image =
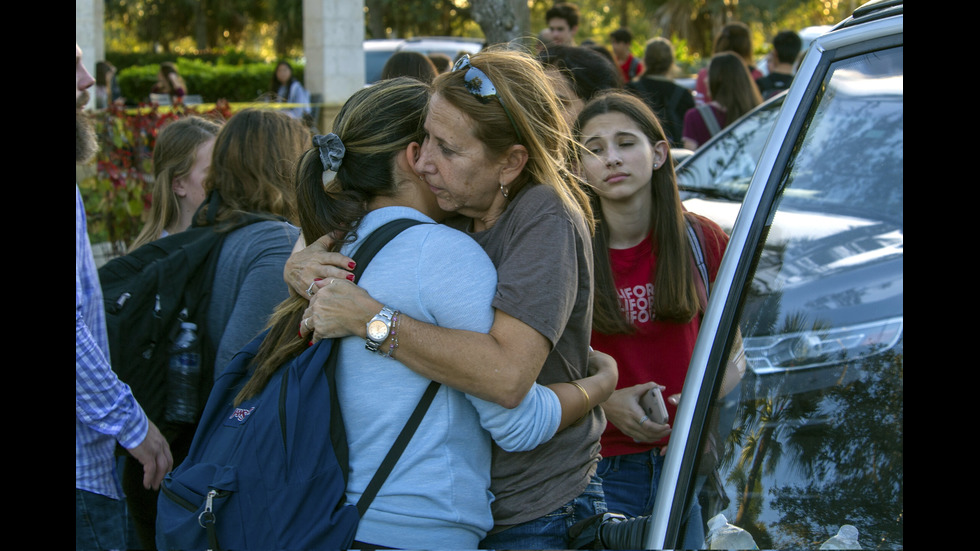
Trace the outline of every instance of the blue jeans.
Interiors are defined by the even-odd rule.
[[[76,551],[119,549],[126,549],[126,506],[124,501],[110,498],[102,495],[82,490],[76,489]]]
[[[609,512],[620,513],[628,517],[634,517],[652,515],[664,461],[664,456],[659,455],[659,447],[651,451],[604,458],[599,463],[597,474],[601,479]],[[704,523],[701,517],[701,506],[695,498],[689,509],[685,513],[681,529],[683,534],[681,547],[687,549],[697,549],[704,546]],[[696,487],[701,488],[700,480]]]
[[[530,521],[513,526],[505,530],[487,536],[480,544],[480,549],[566,549],[568,545],[568,529],[574,524],[589,517],[606,512],[602,489],[602,482],[597,478],[593,478],[582,494],[551,513]]]

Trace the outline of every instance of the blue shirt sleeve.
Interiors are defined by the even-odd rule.
[[[113,436],[124,448],[134,448],[142,442],[148,429],[148,420],[126,384],[119,380],[110,365],[101,294],[87,233],[84,208],[80,195],[76,186],[76,416],[83,424],[98,432]]]
[[[435,244],[434,240],[426,240],[423,250],[425,270],[420,270],[421,277],[431,279],[420,284],[422,289],[438,289],[439,299],[433,302],[438,309],[431,312],[438,325],[487,332],[492,325],[493,315],[492,301],[497,288],[496,269],[483,249],[465,234],[451,230],[457,238],[452,242]],[[557,396],[549,388],[535,384],[518,407],[510,409],[467,395],[479,415],[480,424],[500,447],[507,451],[527,451],[547,441],[556,433],[561,417],[561,406]],[[432,254],[424,254],[427,247],[432,247]]]

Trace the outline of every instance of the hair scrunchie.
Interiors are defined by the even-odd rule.
[[[313,143],[319,150],[319,156],[325,170],[337,172],[341,165],[346,149],[339,136],[333,133],[325,135],[315,135],[313,138]]]

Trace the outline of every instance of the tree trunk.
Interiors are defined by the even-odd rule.
[[[378,39],[388,38],[384,22],[384,9],[383,0],[365,0],[365,4],[368,10],[368,20],[367,25],[371,38]]]
[[[474,21],[478,23],[483,31],[488,45],[516,41],[523,45],[530,36],[530,11],[526,0],[471,0],[471,11]]]
[[[195,7],[194,24],[194,33],[197,50],[202,51],[208,49],[210,45],[208,41],[206,8],[204,0],[196,3]]]

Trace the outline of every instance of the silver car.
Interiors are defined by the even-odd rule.
[[[674,422],[653,515],[638,522],[613,519],[596,531],[605,548],[670,549],[680,547],[685,513],[694,499],[699,500],[706,539],[705,548],[821,548],[899,549],[904,547],[903,414],[904,357],[903,272],[903,3],[879,0],[862,6],[848,19],[814,41],[782,102],[760,153],[748,153],[744,163],[735,157],[744,150],[733,142],[731,153],[711,162],[685,205],[731,228],[731,240],[713,286]],[[613,539],[627,532],[616,527],[627,527],[642,534],[641,541]]]
[[[750,535],[759,548],[816,548],[845,528],[864,549],[903,548],[903,382],[904,334],[903,297],[903,3],[874,1],[858,9],[852,17],[815,41],[786,95],[747,190],[709,302],[677,412],[657,500],[645,543],[646,548],[671,548],[677,544],[682,514],[690,499],[700,499],[707,534],[715,523]],[[738,331],[743,337],[746,368],[739,384],[725,396],[718,393]]]

